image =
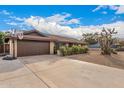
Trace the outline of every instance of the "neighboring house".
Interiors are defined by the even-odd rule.
[[[70,38],[54,35],[45,35],[42,33],[36,30],[31,30],[33,31],[25,31],[23,34],[23,38],[24,39],[20,40],[16,37],[8,36],[6,38],[7,43],[8,41],[9,47],[9,54],[10,54],[16,57],[27,56],[35,55],[48,54],[56,54],[56,50],[62,45],[70,46],[75,45],[85,45],[85,43],[83,43],[83,42],[76,39]]]

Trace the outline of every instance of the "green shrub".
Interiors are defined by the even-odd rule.
[[[67,55],[67,51],[66,47],[63,46],[59,48],[60,52],[61,52],[62,56],[66,56]]]
[[[72,54],[78,54],[79,50],[78,46],[74,45],[73,47],[72,45]]]
[[[77,54],[81,54],[81,48],[82,50],[81,46],[77,46]]]
[[[84,48],[80,48],[80,54],[84,53]]]
[[[5,33],[4,32],[0,32],[0,44],[1,46],[4,42],[5,37]]]
[[[82,48],[82,53],[87,53],[88,51],[88,46],[87,48],[86,46]]]
[[[72,55],[72,47],[68,47],[66,48],[67,50],[67,55]]]
[[[59,49],[62,55],[63,56],[77,54],[81,54],[89,52],[88,51],[88,47],[84,47],[73,45],[75,46],[69,47],[65,46],[61,46],[60,49]]]

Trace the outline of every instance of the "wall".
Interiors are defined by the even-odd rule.
[[[50,54],[54,54],[54,49],[55,43],[54,42],[50,42]]]

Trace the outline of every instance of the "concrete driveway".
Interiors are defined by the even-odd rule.
[[[103,66],[76,60],[71,59],[54,55],[40,55],[42,56],[37,56],[21,57],[16,60],[10,61],[3,61],[0,57],[0,87],[61,87],[59,88],[72,87],[74,88],[79,87],[120,87],[124,87],[124,70],[114,68],[110,67]]]

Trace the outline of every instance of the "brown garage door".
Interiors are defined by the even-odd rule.
[[[18,41],[17,44],[17,56],[25,56],[38,55],[45,54],[49,54],[50,48],[50,44],[49,46],[50,43],[49,42],[45,42],[31,41],[26,41],[22,40],[24,41]]]

